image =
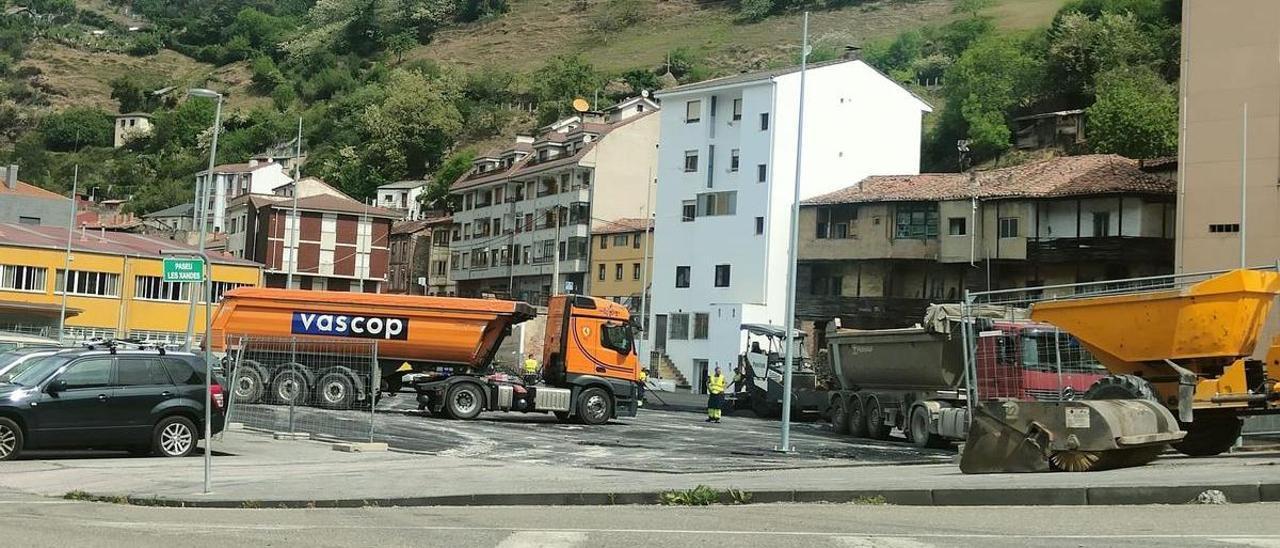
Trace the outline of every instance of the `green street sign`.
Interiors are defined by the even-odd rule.
[[[204,281],[204,272],[203,263],[200,259],[180,258],[163,258],[163,281],[168,282],[200,282]]]

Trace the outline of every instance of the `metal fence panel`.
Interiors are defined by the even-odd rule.
[[[332,338],[274,338],[237,336],[231,335],[225,366],[230,391],[228,421],[263,431],[311,434],[312,438],[345,441],[372,441],[374,434],[374,408],[381,378],[377,360],[377,342]]]

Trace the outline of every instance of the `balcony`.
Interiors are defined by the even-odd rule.
[[[1127,237],[1111,236],[1107,237],[1032,239],[1027,240],[1027,257],[1030,261],[1044,263],[1093,262],[1163,264],[1172,264],[1174,257],[1174,239],[1151,237]]]
[[[908,327],[921,321],[931,300],[901,297],[857,297],[799,294],[796,298],[797,317],[803,320],[820,321],[841,317],[843,328],[878,329]]]

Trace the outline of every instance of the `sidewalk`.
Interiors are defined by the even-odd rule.
[[[1231,502],[1280,501],[1280,452],[1261,452],[1206,459],[1167,457],[1145,467],[1092,473],[962,475],[954,465],[859,466],[677,474],[502,462],[493,460],[394,453],[342,453],[321,442],[275,441],[264,435],[233,430],[214,449],[229,456],[214,456],[213,495],[201,495],[202,459],[122,458],[45,458],[5,463],[0,488],[59,498],[70,493],[107,500],[126,498],[135,503],[181,506],[246,507],[628,504],[655,504],[662,492],[707,485],[719,490],[734,489],[751,493],[752,502],[844,502],[874,500],[907,505],[1184,504],[1206,489],[1221,489]]]

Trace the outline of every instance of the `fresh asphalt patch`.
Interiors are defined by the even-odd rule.
[[[826,422],[792,423],[791,440],[794,450],[786,453],[774,451],[779,441],[780,422],[748,416],[729,416],[719,424],[706,423],[705,416],[693,413],[642,409],[637,417],[617,419],[605,425],[593,426],[562,423],[549,414],[486,413],[471,421],[450,420],[419,410],[411,393],[380,399],[373,417],[373,440],[387,443],[392,450],[426,454],[534,464],[551,464],[602,469],[683,474],[688,473],[950,462],[956,452],[917,448],[907,443],[861,440],[835,434]],[[309,424],[352,425],[360,420],[369,421],[369,412],[333,411],[308,407],[294,409],[294,423],[304,432]],[[285,407],[252,405],[254,416],[272,416],[278,423],[288,414]],[[286,430],[286,424],[247,424],[256,428]],[[343,434],[363,436],[362,429],[353,427]]]

